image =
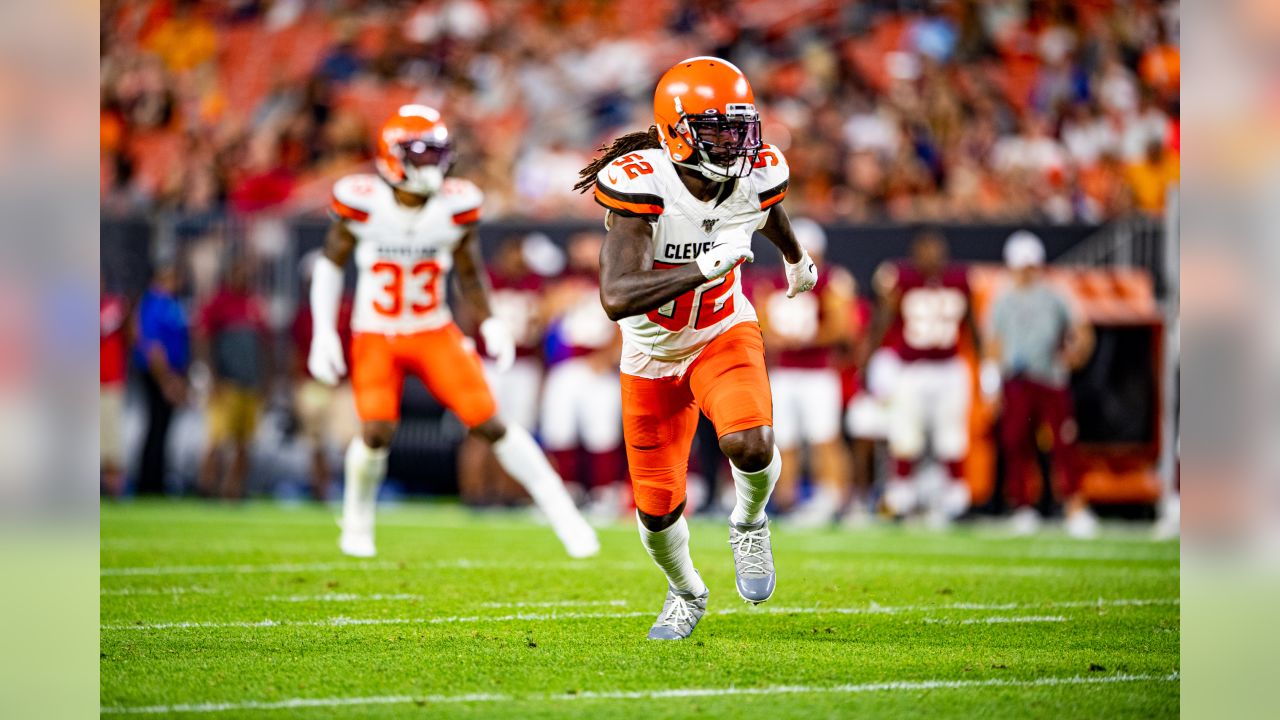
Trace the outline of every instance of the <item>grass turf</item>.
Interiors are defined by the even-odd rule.
[[[650,643],[644,636],[663,600],[664,580],[640,547],[634,527],[621,525],[601,531],[603,553],[591,561],[567,561],[550,531],[520,514],[475,515],[451,506],[412,504],[387,509],[380,515],[379,558],[363,562],[338,555],[332,509],[254,504],[237,507],[179,502],[104,505],[101,517],[101,703],[104,713],[139,712],[190,717],[520,717],[912,717],[1175,717],[1179,708],[1179,546],[1116,530],[1094,542],[1075,542],[1057,534],[1013,541],[982,527],[939,534],[909,528],[879,527],[854,532],[774,530],[779,587],[771,603],[749,608],[736,596],[724,523],[698,520],[691,524],[693,557],[712,591],[708,614],[689,641]]]

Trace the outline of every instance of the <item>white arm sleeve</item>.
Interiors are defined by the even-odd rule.
[[[312,273],[310,299],[314,333],[327,332],[337,333],[338,312],[343,288],[343,270],[326,256],[322,255],[316,260]]]

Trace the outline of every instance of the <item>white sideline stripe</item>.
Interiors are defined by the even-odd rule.
[[[905,569],[914,574],[949,575],[966,574],[994,574],[1018,577],[1071,577],[1121,574],[1125,575],[1164,576],[1180,576],[1180,567],[1084,566],[1040,565],[973,565],[956,563],[936,564],[926,564],[911,562],[877,561],[866,563],[855,562],[844,563],[810,559],[799,564],[805,570],[824,572],[842,572],[848,574],[885,573]]]
[[[102,714],[150,714],[205,713],[251,710],[282,710],[367,705],[447,703],[557,702],[583,700],[618,700],[737,696],[759,696],[797,694],[860,694],[865,693],[999,687],[1039,687],[1073,685],[1096,685],[1135,682],[1179,682],[1178,672],[1167,675],[1123,674],[1100,676],[1044,677],[1026,680],[996,678],[984,680],[943,680],[892,681],[830,686],[808,686],[800,685],[753,687],[690,688],[642,691],[598,691],[520,696],[500,694],[430,695],[417,696],[403,695],[357,697],[301,698],[270,702],[252,701],[239,702],[142,706],[120,706],[99,708]]]
[[[276,595],[266,596],[263,600],[277,602],[334,602],[375,601],[389,601],[422,600],[424,596],[416,594],[367,594],[343,593],[327,593],[323,594]]]
[[[239,628],[304,627],[336,627],[369,625],[444,624],[490,622],[649,617],[652,612],[634,611],[617,613],[602,612],[522,613],[492,616],[445,616],[426,618],[349,618],[340,616],[321,620],[273,620],[251,621],[150,623],[99,625],[103,631]],[[801,614],[839,614],[843,615],[888,614],[952,610],[969,611],[995,611],[1122,606],[1177,605],[1181,602],[1175,598],[1153,599],[1123,599],[1109,600],[1100,598],[1092,601],[1068,601],[1044,603],[1007,603],[991,604],[961,603],[938,605],[882,606],[873,603],[864,607],[812,607],[730,608],[711,611],[711,615],[760,614],[778,615]]]
[[[996,616],[985,618],[969,618],[961,620],[946,618],[938,618],[926,617],[921,621],[927,624],[961,625],[984,624],[1030,623],[1068,622],[1066,616],[1057,616]]]
[[[148,576],[171,575],[267,573],[353,571],[374,571],[408,569],[547,569],[593,570],[599,566],[586,562],[569,560],[557,562],[515,562],[460,559],[426,563],[376,562],[350,563],[282,563],[257,565],[247,564],[183,566],[151,566],[103,568],[99,576]],[[640,563],[611,563],[613,569],[639,567]]]

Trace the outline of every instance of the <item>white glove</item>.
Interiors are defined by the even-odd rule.
[[[496,317],[491,316],[482,322],[479,328],[479,332],[484,341],[486,354],[495,362],[496,368],[499,372],[505,372],[511,368],[515,359],[515,345],[514,338],[510,329],[503,321]]]
[[[796,264],[784,262],[788,288],[786,296],[791,299],[801,292],[806,292],[814,288],[818,280],[816,264],[806,250],[802,250],[802,257]]]
[[[999,395],[1002,384],[1002,375],[998,364],[996,361],[988,359],[983,361],[980,366],[979,373],[979,383],[983,397],[989,401],[993,400]]]
[[[307,366],[310,373],[315,379],[327,385],[336,386],[347,372],[341,339],[336,332],[317,329],[310,344]]]
[[[342,343],[337,330],[337,318],[343,284],[342,269],[326,257],[321,256],[316,261],[312,270],[310,300],[313,322],[313,336],[308,357],[308,369],[312,376],[321,382],[334,387],[347,372]]]
[[[717,234],[715,245],[697,257],[696,262],[703,275],[708,281],[717,279],[727,274],[741,261],[753,262],[754,256],[750,248],[751,234],[744,228],[737,228]]]

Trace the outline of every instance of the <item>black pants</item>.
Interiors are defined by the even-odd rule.
[[[167,467],[167,443],[174,406],[165,396],[153,375],[148,372],[142,372],[142,377],[148,415],[145,439],[142,449],[137,486],[137,494],[142,495],[158,495],[164,492]]]

